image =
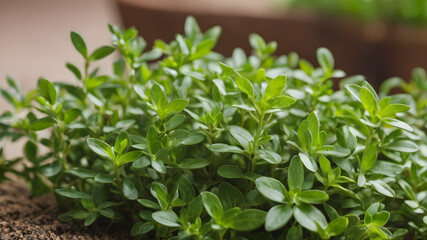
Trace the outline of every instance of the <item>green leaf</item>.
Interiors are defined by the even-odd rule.
[[[179,163],[179,166],[184,169],[200,169],[205,167],[209,165],[209,161],[205,159],[184,159],[183,161]]]
[[[70,63],[67,63],[66,66],[76,77],[77,79],[81,80],[82,78],[82,76],[80,70],[74,65]]]
[[[55,189],[55,192],[60,195],[63,196],[70,198],[77,199],[84,199],[91,200],[90,194],[89,196],[88,194],[75,190],[71,189],[59,188],[60,189]]]
[[[101,209],[97,211],[102,215],[102,216],[113,219],[115,214],[113,210],[111,209]]]
[[[236,215],[230,223],[230,227],[235,230],[240,231],[251,231],[256,229],[262,226],[264,223],[266,215],[266,212],[256,209],[249,209],[243,211]]]
[[[167,104],[166,109],[167,114],[169,115],[173,113],[181,112],[187,106],[189,101],[185,99],[174,99]]]
[[[158,202],[162,209],[167,209],[170,203],[170,201],[165,186],[156,182],[155,182],[151,184],[150,191],[153,196],[158,200]]]
[[[104,174],[99,173],[94,177],[95,181],[102,183],[110,183],[114,182],[114,177]]]
[[[318,190],[307,190],[302,192],[298,195],[298,199],[303,202],[307,203],[316,204],[320,204],[326,202],[328,199],[329,201],[329,195],[326,193],[322,191]]]
[[[85,220],[84,222],[84,226],[86,226],[86,227],[90,225],[98,218],[98,214],[97,214],[93,212],[91,212]]]
[[[183,55],[188,56],[190,53],[186,40],[184,39],[182,35],[178,34],[176,36],[176,40],[178,44],[179,48],[181,51]]]
[[[142,235],[147,233],[153,229],[154,229],[154,224],[150,222],[142,223],[144,222],[138,222],[136,223],[135,223],[131,230],[131,236],[135,236]]]
[[[390,215],[390,213],[386,211],[383,211],[378,213],[373,217],[373,221],[369,224],[374,225],[381,227],[385,226],[389,219]]]
[[[249,42],[252,48],[256,50],[262,50],[266,48],[266,44],[263,38],[257,34],[253,33],[249,35]]]
[[[256,179],[255,184],[256,182],[256,187],[261,194],[266,198],[272,201],[280,203],[284,203],[286,202],[288,193],[284,185],[279,181],[273,178],[267,177],[260,177]]]
[[[202,213],[203,209],[203,203],[201,195],[200,195],[190,200],[192,201],[188,204],[187,211],[187,217],[190,222],[194,222],[199,216]]]
[[[211,217],[217,221],[221,219],[223,215],[223,207],[218,197],[214,194],[210,192],[202,192],[201,194],[204,207],[207,212]]]
[[[289,96],[285,96],[281,95],[282,96],[275,97],[273,102],[271,106],[271,108],[277,108],[281,109],[293,105],[296,101],[297,100]]]
[[[274,152],[266,150],[257,150],[256,153],[257,157],[264,160],[269,163],[272,164],[280,164],[282,161],[282,159],[280,155]]]
[[[111,147],[106,143],[100,140],[92,138],[88,138],[87,141],[87,143],[90,149],[95,153],[102,157],[107,158],[113,161],[115,160],[115,156],[113,152]]]
[[[29,130],[34,131],[38,131],[43,130],[52,126],[57,122],[52,118],[50,117],[46,117],[37,120],[30,124],[29,129]]]
[[[140,158],[142,154],[142,152],[138,151],[134,151],[126,153],[123,155],[121,155],[117,161],[117,165],[120,166],[121,166],[127,163],[132,162]]]
[[[235,187],[227,182],[224,182],[220,184],[218,191],[218,196],[222,203],[224,210],[226,210],[243,205],[245,201],[243,194]]]
[[[233,137],[246,151],[250,152],[251,147],[250,147],[254,140],[253,136],[245,129],[241,128],[242,127],[232,125],[232,126],[229,127],[229,131],[230,133]]]
[[[316,172],[317,170],[317,166],[316,162],[311,159],[306,153],[299,153],[299,155],[298,155],[301,161],[307,169],[311,171],[312,172]]]
[[[303,239],[303,235],[301,226],[297,225],[295,225],[291,227],[286,236],[286,240],[301,240]]]
[[[170,227],[179,227],[181,226],[179,218],[173,211],[169,210],[170,211],[159,211],[155,212],[152,214],[152,218],[158,223],[165,226]]]
[[[328,226],[326,219],[322,212],[313,206],[309,204],[303,204],[299,206],[295,206],[293,209],[293,214],[297,222],[303,227],[313,232],[317,232],[317,228],[316,223],[321,227],[324,229]]]
[[[180,196],[180,198],[181,198],[187,203],[191,202],[195,197],[196,194],[193,185],[187,177],[183,175],[183,176],[180,177],[178,184],[179,184],[178,188]]]
[[[161,88],[159,85],[155,84],[156,85],[153,85],[150,91],[150,97],[153,102],[159,111],[161,111],[166,108],[167,104],[167,98],[165,93]]]
[[[0,89],[0,92],[3,97],[15,108],[18,108],[20,105],[20,103],[18,99],[17,100],[18,96],[17,97],[15,93],[13,93],[10,91],[4,89]]]
[[[70,173],[80,178],[94,178],[97,174],[96,172],[88,169],[82,168],[76,168],[78,169],[74,169],[70,170]]]
[[[288,186],[290,190],[297,191],[301,190],[304,180],[304,172],[302,164],[298,157],[294,157],[291,161],[289,166],[288,173]]]
[[[121,152],[126,152],[130,147],[132,144],[131,140],[129,136],[126,132],[121,132],[117,138],[116,139],[114,147],[114,151],[119,154],[123,153]]]
[[[90,78],[86,79],[85,79],[84,83],[86,87],[86,88],[90,90],[95,89],[104,84],[108,79],[106,76],[100,76],[96,77],[90,76]]]
[[[138,159],[133,162],[132,167],[137,168],[144,168],[150,165],[151,163],[149,158],[147,157],[142,157]]]
[[[132,200],[136,200],[138,197],[138,192],[132,181],[128,180],[129,179],[124,179],[123,184],[123,194],[127,199]]]
[[[326,232],[331,236],[337,236],[344,232],[344,231],[347,227],[349,222],[348,218],[344,217],[338,217],[329,223],[326,229]]]
[[[106,57],[112,53],[113,53],[115,49],[113,47],[109,46],[104,46],[97,48],[89,57],[89,61],[94,61],[102,59]]]
[[[215,26],[210,28],[204,33],[204,39],[212,39],[217,40],[219,38],[222,31],[222,28],[219,26]]]
[[[180,126],[185,121],[186,117],[185,115],[181,114],[176,114],[178,115],[174,115],[171,119],[166,122],[164,126],[166,131],[170,131]]]
[[[404,122],[396,119],[387,118],[383,118],[382,120],[383,122],[395,127],[402,129],[409,132],[413,132],[413,128]]]
[[[8,76],[6,77],[7,79],[7,81],[10,87],[12,87],[14,89],[16,93],[20,93],[19,87],[18,86],[16,82],[12,77]]]
[[[386,106],[379,111],[379,116],[382,117],[394,117],[396,113],[405,112],[410,110],[411,108],[410,106],[402,104],[390,104]]]
[[[219,63],[221,70],[222,68],[222,75],[226,76],[230,76],[235,72],[233,68],[221,62],[218,62],[218,65]]]
[[[226,153],[243,153],[245,152],[241,149],[235,146],[231,146],[226,144],[222,144],[218,143],[219,144],[213,144],[209,146],[208,147],[209,150],[213,152]]]
[[[319,134],[320,124],[317,116],[315,112],[311,112],[307,118],[308,124],[308,128],[310,131],[312,135],[312,141],[311,146],[314,148],[316,148],[318,144]]]
[[[362,87],[360,90],[360,97],[362,104],[366,110],[367,110],[371,117],[374,117],[378,110],[378,104],[375,98],[375,97],[370,90],[366,87]]]
[[[232,226],[230,226],[232,222],[238,213],[239,214],[242,210],[240,208],[236,207],[234,208],[228,209],[228,210],[224,212],[224,215],[221,220],[221,225],[225,228],[229,228]]]
[[[42,79],[39,84],[40,92],[41,96],[45,99],[52,105],[54,105],[56,102],[56,97],[57,95],[56,90],[53,84],[49,81],[45,79]]]
[[[75,120],[81,115],[81,111],[79,109],[73,108],[74,109],[70,109],[65,112],[64,117],[64,123],[69,124]]]
[[[218,175],[222,177],[231,179],[234,178],[243,178],[244,176],[242,170],[236,166],[232,165],[224,165],[220,167],[219,167],[217,171]]]
[[[395,176],[401,174],[404,169],[404,166],[385,161],[376,161],[376,162],[372,169],[371,168],[371,172],[388,176]]]
[[[186,37],[191,38],[193,38],[196,34],[200,33],[200,29],[195,18],[192,16],[188,16],[186,19],[184,27],[185,31],[185,33]]]
[[[87,48],[85,43],[82,37],[77,33],[72,31],[70,34],[71,39],[74,46],[77,51],[86,59],[87,57]]]
[[[183,145],[194,145],[202,142],[206,137],[204,134],[198,133],[191,133],[191,134],[187,136],[180,140],[180,143]]]
[[[264,94],[264,98],[267,100],[272,99],[280,95],[283,91],[286,85],[287,79],[287,77],[285,76],[279,76],[275,78],[268,84]]]
[[[191,55],[190,60],[193,60],[198,59],[210,53],[212,49],[215,45],[216,44],[216,40],[212,39],[208,39],[206,40],[205,40],[199,44],[197,46],[194,54]]]
[[[330,170],[331,172],[331,164],[329,160],[325,157],[322,155],[320,155],[319,160],[320,167],[324,175],[327,175]]]
[[[373,144],[368,145],[363,154],[362,158],[361,167],[361,171],[364,172],[368,171],[374,166],[377,159],[377,153],[378,155],[377,148],[377,144],[373,143]]]
[[[324,48],[319,48],[317,51],[317,59],[321,67],[325,73],[331,73],[334,68],[334,59],[332,54],[328,49]]]
[[[155,209],[155,210],[159,210],[160,208],[160,206],[156,203],[152,201],[145,199],[138,199],[137,201],[142,205],[148,208]]]
[[[236,83],[239,89],[246,94],[251,97],[254,97],[254,92],[253,87],[251,83],[248,79],[244,78],[243,76],[236,72]]]
[[[55,161],[55,162],[41,166],[40,168],[40,172],[45,176],[47,177],[51,177],[57,175],[62,169],[62,165],[59,161]]]
[[[384,149],[392,151],[395,151],[407,153],[413,153],[418,151],[419,149],[417,145],[412,141],[408,140],[399,140],[401,141],[396,141],[384,146]]]
[[[265,230],[269,232],[278,230],[286,225],[292,216],[292,210],[288,205],[280,204],[282,205],[277,205],[270,209],[267,213],[265,223]]]
[[[370,182],[376,191],[388,197],[393,197],[395,196],[395,192],[391,187],[381,180],[377,180],[373,181],[370,181]]]
[[[186,145],[193,145],[197,144],[201,142],[205,139],[205,135],[200,133],[191,133],[191,134],[187,136],[180,141],[181,144]]]
[[[28,141],[25,143],[24,150],[24,155],[26,158],[28,160],[33,163],[36,163],[38,160],[37,156],[38,152],[38,146],[32,141]],[[2,151],[0,149],[0,156],[2,155]]]
[[[147,134],[146,138],[147,142],[147,147],[148,151],[152,154],[156,154],[158,151],[160,147],[160,143],[158,135],[155,127],[153,126],[151,126],[148,131]]]
[[[151,161],[151,165],[157,172],[165,174],[167,170],[166,169],[165,165],[164,165],[163,161],[159,160],[156,160],[152,159]]]
[[[362,102],[360,98],[360,94],[361,88],[359,85],[353,84],[349,84],[345,86],[345,89],[349,92],[351,96],[359,102]]]

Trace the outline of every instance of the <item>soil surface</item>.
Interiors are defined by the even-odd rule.
[[[128,234],[129,229],[117,231],[110,230],[107,232],[107,225],[99,226],[93,226],[86,228],[80,223],[73,223],[69,222],[65,223],[60,222],[55,218],[59,215],[55,199],[52,195],[47,195],[40,197],[32,197],[28,189],[19,184],[10,182],[0,184],[0,240],[13,240],[17,239],[34,240],[45,240],[49,239],[58,240],[82,240],[101,240],[132,239]]]

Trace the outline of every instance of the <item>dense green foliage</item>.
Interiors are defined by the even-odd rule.
[[[84,60],[83,69],[68,62],[67,67],[78,80],[75,84],[55,83],[41,79],[36,90],[23,95],[12,79],[8,79],[11,88],[1,90],[2,95],[14,106],[15,113],[7,112],[0,117],[0,137],[5,140],[25,139],[24,157],[15,160],[1,158],[0,179],[5,180],[8,174],[14,173],[28,182],[35,196],[54,191],[61,206],[68,211],[58,216],[61,221],[80,220],[87,226],[100,218],[128,224],[132,235],[144,239],[344,239],[402,239],[404,235],[411,239],[427,239],[427,74],[421,69],[414,70],[412,82],[407,83],[397,78],[386,80],[378,94],[362,76],[353,76],[341,80],[337,91],[333,89],[333,82],[346,75],[343,71],[334,69],[334,58],[326,48],[317,50],[318,68],[293,53],[275,58],[276,42],[267,43],[257,34],[248,37],[254,53],[248,56],[238,47],[229,59],[211,51],[222,30],[216,26],[202,33],[193,17],[188,17],[185,26],[185,34],[177,34],[175,40],[169,43],[158,40],[152,50],[146,51],[146,43],[133,28],[124,31],[110,25],[114,46],[104,46],[90,53],[82,37],[75,32],[71,33],[71,41]],[[99,75],[93,63],[115,52],[121,53],[110,75]],[[387,96],[398,88],[404,93]]]
[[[276,0],[294,7],[302,7],[317,10],[328,14],[332,14],[344,16],[351,16],[358,19],[366,21],[374,21],[383,20],[394,23],[404,23],[416,25],[423,25],[427,24],[427,0]]]

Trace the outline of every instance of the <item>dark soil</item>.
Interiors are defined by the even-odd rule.
[[[107,230],[107,226],[93,226],[89,228],[85,228],[81,223],[63,223],[56,220],[58,213],[56,202],[52,195],[47,195],[40,197],[32,197],[28,189],[16,183],[7,182],[0,185],[0,240],[7,240],[23,239],[30,240],[45,240],[49,239],[58,240],[62,239],[71,240],[101,240],[131,239],[128,234],[129,230],[125,229],[118,231]]]

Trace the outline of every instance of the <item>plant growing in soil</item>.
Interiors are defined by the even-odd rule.
[[[58,218],[62,221],[78,220],[87,226],[102,218],[128,225],[132,235],[144,239],[331,239],[427,239],[427,136],[427,79],[424,70],[416,69],[409,84],[397,78],[386,80],[378,94],[362,76],[354,76],[343,79],[334,91],[333,79],[345,77],[344,71],[334,69],[334,58],[326,48],[317,50],[318,68],[292,52],[287,56],[274,56],[276,42],[266,43],[259,35],[253,34],[248,37],[254,52],[249,57],[239,48],[235,49],[230,59],[212,51],[221,32],[218,26],[202,32],[193,17],[187,17],[184,33],[177,36],[170,44],[158,39],[151,50],[146,49],[146,43],[134,28],[123,30],[110,25],[114,46],[104,46],[89,52],[82,37],[71,31],[71,42],[83,58],[83,67],[67,63],[67,68],[76,76],[76,84],[54,83],[40,78],[36,90],[23,95],[13,80],[9,78],[10,89],[2,89],[1,94],[14,106],[15,112],[6,112],[0,117],[1,138],[12,140],[25,139],[24,157],[12,160],[1,159],[0,177],[3,181],[10,173],[20,176],[30,184],[34,195],[55,192],[59,204],[65,211]],[[121,54],[110,75],[101,75],[93,64],[114,52]],[[393,88],[400,88],[401,94],[388,95]]]

